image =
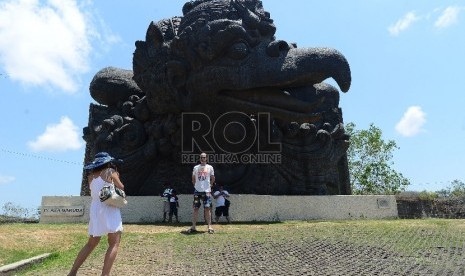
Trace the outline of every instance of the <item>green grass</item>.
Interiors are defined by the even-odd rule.
[[[289,221],[278,223],[238,223],[215,225],[216,233],[212,235],[205,234],[183,235],[182,231],[188,228],[187,224],[174,226],[160,225],[125,225],[121,248],[125,253],[135,258],[141,254],[162,254],[165,258],[155,258],[156,265],[161,265],[167,262],[182,263],[199,261],[198,254],[215,254],[215,248],[225,247],[229,250],[240,250],[247,244],[271,245],[288,242],[297,244],[310,241],[323,241],[327,243],[342,243],[352,246],[367,246],[381,248],[407,256],[413,256],[419,252],[433,252],[438,249],[461,248],[465,245],[465,220],[430,219],[420,220],[359,220],[337,221]],[[0,225],[0,266],[45,253],[52,253],[52,256],[40,264],[35,265],[21,273],[45,274],[50,271],[65,271],[70,268],[76,255],[87,239],[87,224],[37,224],[7,223]],[[104,237],[95,252],[95,256],[103,256],[107,245]],[[199,230],[206,230],[204,225],[199,225]],[[131,264],[132,260],[123,260]],[[420,261],[429,262],[425,259]]]
[[[63,265],[69,266],[73,261],[77,253],[87,240],[87,233],[86,231],[87,225],[83,224],[36,224],[10,223],[8,224],[0,224],[0,266],[12,263],[46,253],[53,253],[46,261],[44,261],[42,266],[47,267],[59,267]],[[102,244],[95,252],[101,252],[105,249]]]

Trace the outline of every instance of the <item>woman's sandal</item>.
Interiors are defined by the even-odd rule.
[[[210,228],[209,230],[208,228],[208,233],[211,234],[215,233],[214,232],[214,230]]]

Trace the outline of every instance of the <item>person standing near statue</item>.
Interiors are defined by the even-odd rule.
[[[215,218],[215,222],[218,223],[220,217],[223,215],[226,219],[228,223],[230,222],[229,215],[229,208],[230,204],[228,199],[230,195],[228,191],[224,190],[224,186],[223,185],[219,185],[217,190],[213,195],[214,199],[216,199]]]
[[[167,218],[170,212],[170,198],[172,194],[173,190],[170,186],[169,183],[165,183],[163,187],[163,191],[161,195],[163,201],[163,205],[162,209],[163,213],[163,222],[167,222]]]
[[[200,153],[200,164],[196,165],[193,170],[192,175],[192,181],[194,188],[193,215],[191,228],[186,232],[193,233],[197,232],[196,227],[198,216],[199,208],[203,203],[204,209],[204,216],[206,221],[208,225],[208,233],[213,234],[214,232],[211,225],[211,213],[212,201],[211,188],[215,182],[214,170],[212,166],[207,163],[207,153]]]
[[[89,172],[87,177],[91,193],[90,219],[88,228],[89,238],[87,242],[78,254],[68,275],[72,276],[76,275],[78,270],[87,258],[99,243],[103,235],[108,235],[108,247],[105,254],[101,275],[109,275],[117,254],[123,229],[122,220],[120,209],[106,204],[100,201],[100,191],[104,186],[112,183],[117,187],[124,190],[124,186],[119,177],[119,174],[116,169],[116,163],[121,161],[114,158],[105,152],[100,152],[95,155],[95,159],[83,168]]]
[[[179,202],[176,191],[173,189],[171,193],[171,197],[169,199],[170,205],[169,218],[168,222],[171,223],[173,215],[175,216],[176,222],[176,223],[180,223],[179,222],[178,214]]]

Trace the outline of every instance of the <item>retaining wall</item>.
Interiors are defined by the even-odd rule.
[[[442,198],[430,199],[422,199],[415,197],[404,197],[398,196],[396,198],[399,217],[407,219],[424,218],[442,218],[461,219],[465,218],[465,198],[463,197]]]
[[[308,220],[336,220],[365,218],[370,219],[397,218],[398,214],[395,196],[378,195],[368,196],[280,196],[258,195],[231,195],[230,219],[236,222],[259,221]],[[40,223],[49,223],[88,222],[89,218],[90,196],[44,196],[42,199]],[[122,209],[123,223],[153,223],[162,221],[163,217],[162,208],[162,198],[154,196],[128,196],[128,205]],[[180,222],[190,222],[192,217],[192,207],[193,195],[178,195],[180,206],[178,213]],[[203,221],[201,213],[198,221]]]

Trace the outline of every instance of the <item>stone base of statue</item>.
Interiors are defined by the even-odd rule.
[[[378,195],[368,196],[281,196],[259,195],[240,195],[230,195],[231,206],[229,211],[231,221],[240,222],[302,220],[329,220],[398,218],[398,213],[395,196]],[[40,223],[87,223],[89,219],[90,204],[91,200],[89,196],[43,196],[42,201]],[[161,197],[153,196],[128,196],[128,206],[122,208],[123,223],[133,223],[140,224],[161,222],[163,218],[163,203]],[[189,194],[178,195],[180,205],[178,212],[180,222],[190,222],[192,217],[192,204],[193,196]],[[199,215],[200,222],[203,216]]]

